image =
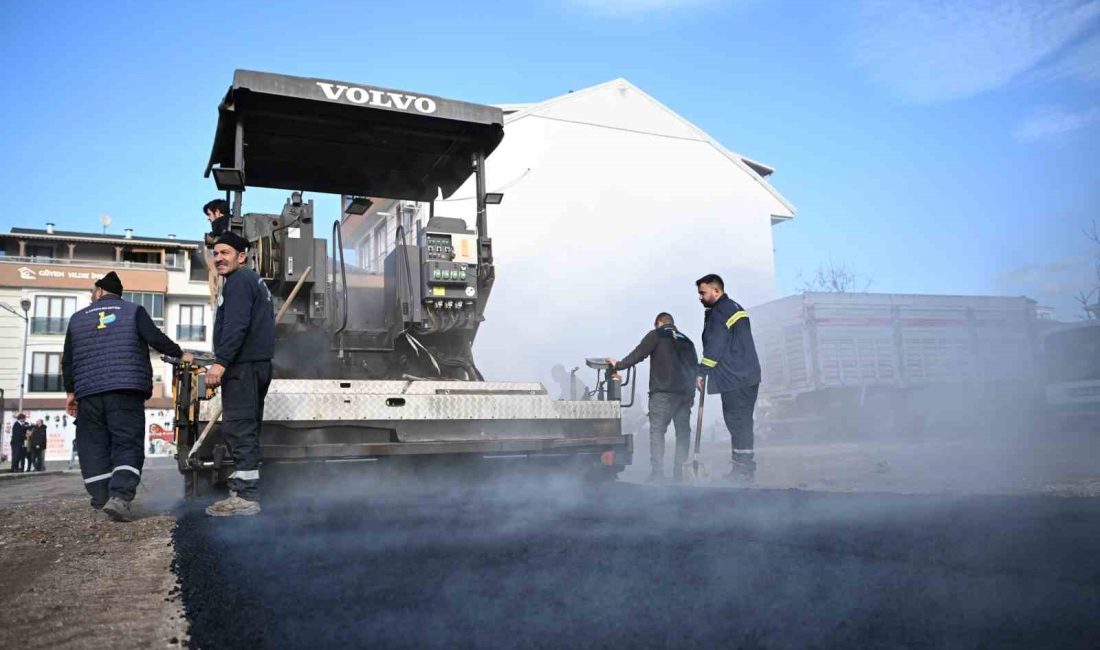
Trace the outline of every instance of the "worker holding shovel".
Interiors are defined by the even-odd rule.
[[[761,378],[761,370],[753,340],[747,312],[724,292],[724,282],[718,275],[709,274],[696,281],[698,297],[706,309],[703,336],[703,353],[697,379],[697,389],[712,394],[721,394],[723,416],[731,437],[732,469],[725,477],[733,481],[745,483],[753,481],[756,467],[754,456],[753,414]]]

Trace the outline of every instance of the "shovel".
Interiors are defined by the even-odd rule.
[[[688,484],[699,484],[705,482],[709,477],[709,471],[705,464],[700,460],[701,435],[703,423],[704,406],[706,391],[706,377],[704,377],[701,391],[697,416],[693,456],[692,460],[683,464],[683,481]]]

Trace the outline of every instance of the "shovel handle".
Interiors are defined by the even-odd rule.
[[[703,424],[704,408],[706,389],[707,377],[704,375],[702,388],[700,391],[700,396],[696,424],[696,431],[694,449],[695,456],[699,455],[701,443],[701,432]]]

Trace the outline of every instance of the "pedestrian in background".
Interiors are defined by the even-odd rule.
[[[30,427],[26,424],[26,415],[22,413],[16,414],[16,420],[12,427],[10,446],[11,448],[11,473],[23,471],[24,465],[26,436]]]
[[[28,459],[28,471],[44,471],[45,467],[45,453],[47,445],[47,427],[42,419],[38,419],[33,427],[32,427],[28,442],[29,442],[30,455]]]

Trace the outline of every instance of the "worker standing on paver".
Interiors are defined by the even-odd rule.
[[[211,308],[216,308],[215,302],[221,286],[222,281],[215,268],[212,253],[212,249],[217,239],[228,230],[229,220],[229,203],[224,199],[215,199],[206,203],[203,207],[203,211],[210,225],[211,231],[205,235],[206,248],[203,256],[207,267],[207,276]]]
[[[214,330],[214,362],[206,371],[206,385],[213,387],[221,386],[222,431],[230,449],[235,469],[229,477],[230,497],[210,505],[205,512],[212,516],[243,516],[260,514],[258,489],[260,476],[261,432],[265,397],[272,378],[271,360],[274,354],[274,314],[271,294],[261,278],[254,271],[244,266],[249,242],[232,231],[219,236],[214,246],[214,265],[223,282],[218,298]]]
[[[674,481],[682,481],[683,464],[687,461],[690,434],[690,414],[694,396],[694,382],[698,360],[694,343],[676,328],[673,317],[665,311],[656,316],[653,329],[645,335],[637,347],[620,361],[608,358],[615,370],[624,370],[650,358],[648,411],[649,411],[651,473],[647,482],[664,482],[665,435],[670,422],[674,424],[676,445],[673,469]]]
[[[62,358],[63,381],[67,393],[66,412],[76,419],[76,443],[79,449],[81,471],[93,508],[101,509],[114,521],[132,520],[131,506],[144,464],[145,401],[151,397],[153,378],[148,348],[152,347],[161,353],[191,361],[191,357],[157,327],[143,307],[122,299],[123,285],[114,271],[95,282],[90,306],[75,313],[69,321]]]
[[[698,297],[706,309],[703,334],[703,355],[698,369],[697,388],[702,391],[706,378],[708,394],[721,394],[724,421],[731,437],[732,467],[726,478],[736,481],[751,481],[755,475],[753,414],[761,379],[761,370],[752,335],[748,314],[741,306],[726,295],[722,278],[715,274],[709,274],[696,281]]]

